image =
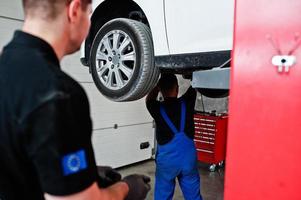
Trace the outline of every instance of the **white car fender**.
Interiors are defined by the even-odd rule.
[[[168,55],[169,53],[168,41],[166,37],[167,37],[165,26],[164,7],[163,0],[135,0],[134,2],[138,5],[139,5],[145,14],[148,20],[152,34],[154,45],[154,52],[156,56],[164,55]],[[100,4],[104,2],[104,0],[95,0],[92,4],[93,11],[95,11]],[[81,58],[85,57],[85,48],[84,42],[81,47]]]

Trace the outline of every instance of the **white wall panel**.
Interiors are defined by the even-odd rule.
[[[4,16],[6,17],[20,19],[24,19],[24,16],[22,6],[22,0],[0,0],[0,16]]]
[[[119,167],[124,165],[124,163],[133,163],[141,161],[147,158],[151,158],[152,152],[152,148],[154,148],[154,139],[153,134],[152,124],[144,124],[146,125],[131,126],[127,127],[123,127],[116,129],[112,129],[95,131],[93,135],[94,149],[98,166],[99,165],[109,165],[115,167]],[[139,144],[143,142],[150,142],[150,147],[141,150]]]

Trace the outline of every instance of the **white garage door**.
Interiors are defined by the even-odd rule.
[[[79,53],[69,56],[63,60],[62,65],[63,70],[78,81],[85,89],[88,95],[90,103],[90,107],[93,123],[93,142],[97,164],[100,165],[109,165],[114,167],[118,167],[130,164],[151,158],[154,146],[154,131],[151,118],[146,110],[144,100],[134,101],[136,102],[118,103],[112,102],[103,97],[97,90],[88,71],[88,68],[82,66],[79,61]],[[22,28],[23,13],[22,12],[20,0],[0,0],[0,50],[11,38],[14,30]],[[140,148],[142,143],[148,148]]]

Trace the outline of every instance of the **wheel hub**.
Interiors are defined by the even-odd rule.
[[[112,63],[115,65],[119,64],[120,60],[119,56],[118,55],[114,55],[112,59]]]

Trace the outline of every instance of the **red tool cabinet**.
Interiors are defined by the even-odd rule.
[[[214,172],[216,164],[222,163],[225,159],[225,148],[226,140],[227,126],[228,116],[226,115],[217,116],[211,115],[204,113],[197,113],[194,115],[195,133],[194,140],[197,153],[198,160],[210,164],[212,164],[209,169]]]

